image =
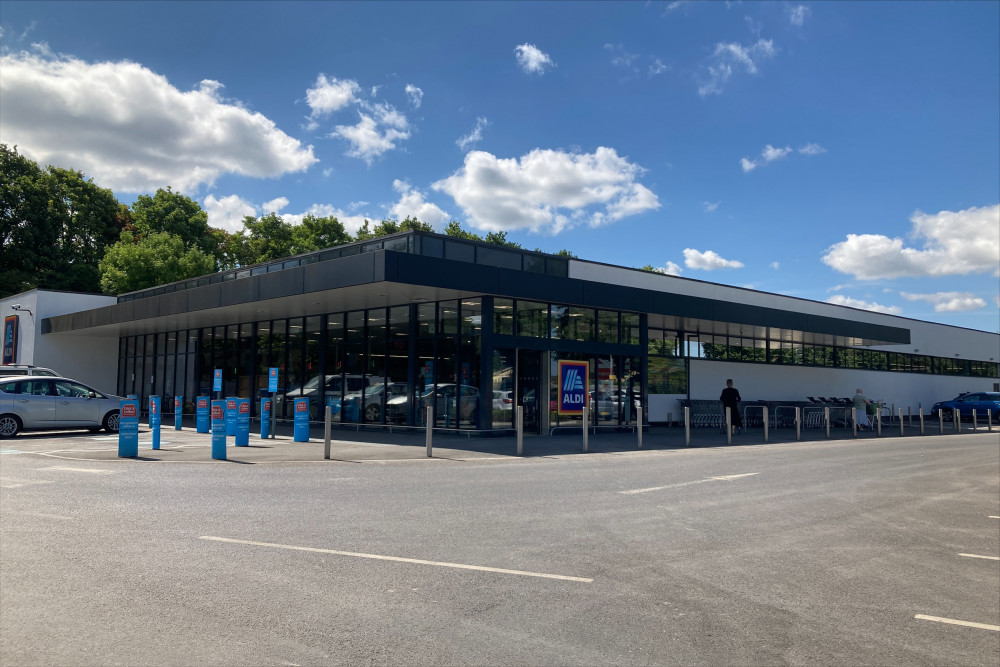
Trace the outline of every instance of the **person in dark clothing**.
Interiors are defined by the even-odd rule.
[[[725,416],[725,411],[731,411],[731,426],[735,435],[736,430],[742,427],[742,420],[738,408],[738,403],[742,400],[739,391],[733,387],[733,380],[728,378],[726,382],[727,386],[722,391],[720,397],[723,407]]]

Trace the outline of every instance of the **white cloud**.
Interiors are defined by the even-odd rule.
[[[527,229],[555,234],[578,224],[601,225],[616,221],[627,216],[659,208],[657,196],[635,180],[643,174],[642,168],[617,155],[613,148],[600,147],[590,154],[537,149],[519,158],[501,159],[487,152],[473,151],[466,154],[463,167],[447,178],[432,184],[433,189],[450,194],[463,210],[472,226],[487,231]]]
[[[679,265],[669,260],[666,265],[662,270],[665,274],[670,275],[676,276],[681,274],[683,270]]]
[[[986,306],[986,301],[968,292],[943,292],[927,294],[919,294],[904,292],[900,292],[902,297],[911,301],[924,301],[933,305],[935,312],[958,312],[982,309]]]
[[[769,264],[769,267],[775,270],[779,270],[780,268],[780,264],[778,261],[774,261]]]
[[[715,252],[710,250],[703,252],[690,248],[685,248],[683,252],[685,259],[685,266],[692,269],[707,270],[729,269],[742,268],[745,264],[736,260],[728,260],[723,258]]]
[[[306,101],[311,110],[310,118],[314,120],[339,110],[356,101],[361,88],[356,81],[349,79],[340,80],[334,77],[327,78],[326,74],[319,74],[315,86],[306,91]]]
[[[278,129],[273,121],[238,104],[221,98],[222,83],[208,80],[192,91],[179,91],[164,77],[136,63],[126,61],[91,63],[69,57],[49,58],[22,52],[0,56],[0,97],[3,101],[3,121],[0,125],[0,142],[18,146],[21,153],[38,162],[81,170],[101,186],[124,192],[145,192],[168,186],[189,193],[227,173],[266,179],[304,170],[317,161],[312,149]]]
[[[783,147],[777,147],[767,144],[761,153],[759,160],[753,160],[745,157],[740,159],[740,163],[744,173],[751,171],[759,167],[784,158],[795,151],[789,146]],[[798,153],[806,155],[818,155],[827,151],[816,143],[811,143],[798,149]]]
[[[208,217],[208,224],[212,227],[235,233],[241,231],[244,227],[243,222],[244,216],[257,216],[257,210],[254,205],[234,194],[217,199],[214,195],[210,194],[204,198],[202,205]]]
[[[405,91],[411,104],[416,108],[420,108],[422,103],[423,93],[422,89],[411,84],[406,84]]]
[[[489,121],[483,117],[477,118],[475,126],[470,133],[456,140],[456,145],[458,145],[460,149],[465,150],[470,146],[479,142],[482,138],[483,130],[489,125]]]
[[[652,62],[650,65],[648,70],[649,76],[653,76],[658,75],[670,69],[670,67],[662,62],[659,58],[653,57],[651,55]]]
[[[702,202],[705,212],[709,213],[714,212],[718,208],[722,201],[716,202],[709,202],[705,201],[707,202]]]
[[[384,153],[395,148],[398,142],[409,138],[410,134],[408,121],[404,115],[388,104],[366,106],[371,113],[359,112],[359,122],[353,126],[337,125],[331,135],[347,140],[353,146],[346,154],[352,157],[358,157],[370,165],[375,159]]]
[[[885,306],[874,302],[870,302],[841,295],[835,295],[827,299],[827,303],[851,307],[853,308],[889,314],[900,314],[903,310],[897,306]]]
[[[798,5],[793,7],[787,7],[786,12],[789,18],[789,22],[793,25],[800,27],[804,24],[805,19],[810,15],[811,11],[808,7],[802,5]]]
[[[448,213],[436,205],[425,200],[425,195],[405,181],[397,179],[393,183],[393,189],[401,195],[399,201],[391,207],[389,216],[401,221],[410,215],[439,229],[451,219]]]
[[[615,66],[628,68],[632,68],[632,63],[639,57],[638,54],[634,54],[627,52],[621,44],[614,45],[609,43],[605,43],[603,48],[612,54],[612,58],[611,63]]]
[[[768,144],[763,150],[761,155],[765,162],[771,162],[785,157],[793,151],[790,147],[780,148],[776,148]]]
[[[736,69],[742,69],[751,74],[757,74],[759,63],[774,57],[778,51],[772,40],[759,39],[756,43],[748,47],[738,43],[717,43],[714,51],[703,71],[699,75],[701,83],[698,89],[699,94],[703,96],[721,93],[725,85],[733,75]]]
[[[286,197],[278,197],[263,204],[261,208],[264,213],[278,212],[287,207],[290,202]]]
[[[555,67],[554,61],[545,53],[532,44],[525,43],[520,45],[515,48],[515,54],[518,65],[527,73],[542,75],[549,68]]]
[[[991,273],[995,276],[1000,275],[1000,204],[954,212],[945,210],[933,215],[916,212],[910,219],[913,224],[911,235],[923,248],[904,247],[902,238],[871,234],[849,234],[846,240],[829,247],[822,261],[836,270],[862,280],[887,279],[916,276],[928,276],[963,275],[973,273]]]
[[[741,159],[741,167],[745,173],[757,168],[758,163],[745,157]]]
[[[281,214],[281,218],[286,222],[293,225],[301,224],[302,219],[307,215],[312,215],[316,217],[335,217],[340,223],[344,225],[346,231],[354,235],[363,225],[366,220],[373,220],[372,216],[367,216],[351,215],[340,209],[328,204],[312,204],[305,212],[294,214]]]
[[[811,155],[816,155],[828,152],[827,150],[818,144],[814,143],[810,143],[806,145],[799,148],[798,151],[800,154]]]

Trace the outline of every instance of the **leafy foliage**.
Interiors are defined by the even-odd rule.
[[[172,282],[213,272],[215,268],[215,259],[198,248],[186,244],[180,236],[166,232],[154,232],[138,240],[131,232],[122,232],[120,241],[110,247],[100,262],[101,286],[106,293],[117,294],[133,291],[160,284]]]

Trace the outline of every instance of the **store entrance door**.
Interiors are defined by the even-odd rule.
[[[547,403],[547,393],[543,394],[541,385],[542,365],[541,360],[542,352],[534,350],[517,350],[516,405],[523,406],[524,432],[531,434],[539,434],[541,427],[541,411]]]

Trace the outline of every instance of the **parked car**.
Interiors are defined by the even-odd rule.
[[[511,410],[513,403],[511,391],[507,391],[493,390],[493,401],[492,405],[494,410]]]
[[[324,386],[320,387],[320,375],[314,376],[300,386],[290,389],[286,394],[278,394],[275,399],[278,415],[284,415],[284,403],[292,403],[297,398],[308,398],[310,419],[315,421],[322,418],[324,401],[324,395],[329,404],[334,405],[332,400],[339,400],[343,393],[359,392],[364,387],[374,385],[378,379],[374,376],[365,376],[352,374],[342,375],[338,374],[325,376]]]
[[[44,376],[55,377],[60,376],[60,374],[48,368],[38,367],[30,365],[11,364],[0,366],[0,377],[9,376]]]
[[[363,413],[365,423],[376,423],[381,422],[382,407],[385,402],[397,397],[406,396],[407,386],[406,382],[393,382],[395,383],[380,384],[368,387],[362,391],[358,390],[347,394],[342,398],[328,398],[328,404],[331,405],[333,418],[338,420],[338,414],[343,410],[345,420],[351,422],[359,422],[359,416]]]
[[[44,429],[72,429],[85,427],[95,431],[102,428],[115,434],[119,428],[119,410],[122,397],[102,393],[76,380],[55,376],[10,376],[0,378],[0,438],[15,437],[21,430]]]
[[[452,426],[462,422],[476,422],[480,396],[477,388],[465,385],[439,384],[417,396],[416,406],[420,410],[425,410],[427,405],[435,405],[436,420],[452,421]],[[405,394],[386,401],[386,422],[391,423],[405,423],[409,406],[409,397]],[[422,418],[418,414],[418,421]]]
[[[962,418],[971,419],[973,409],[977,414],[977,418],[986,419],[987,410],[991,411],[993,420],[1000,423],[1000,392],[972,392],[962,394],[950,400],[935,403],[931,409],[932,415],[936,415],[940,409],[945,419],[952,419],[953,411],[958,410]]]

